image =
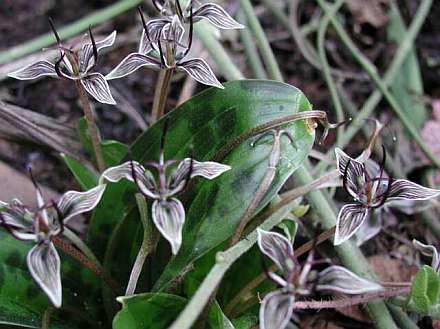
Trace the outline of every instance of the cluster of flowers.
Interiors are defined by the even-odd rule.
[[[116,36],[116,30],[101,41],[95,41],[90,28],[89,31],[90,42],[85,44],[79,49],[63,45],[51,21],[51,25],[57,41],[57,49],[60,53],[60,57],[53,63],[46,61],[39,61],[31,64],[15,72],[10,73],[9,76],[20,80],[29,80],[47,76],[75,81],[79,81],[88,93],[98,102],[116,105],[107,81],[124,77],[145,66],[157,70],[170,70],[183,71],[202,84],[223,88],[210,67],[203,59],[199,58],[186,59],[192,45],[193,33],[193,24],[205,20],[220,29],[239,29],[244,27],[234,20],[223,8],[216,4],[208,3],[194,9],[193,0],[189,0],[183,9],[178,1],[160,0],[152,1],[162,17],[146,22],[141,10],[139,8],[140,15],[143,25],[143,29],[138,51],[130,54],[126,57],[106,76],[94,70],[98,62],[99,51],[114,44]]]

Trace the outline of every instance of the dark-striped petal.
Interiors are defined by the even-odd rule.
[[[224,88],[218,80],[212,70],[209,66],[204,60],[199,58],[195,58],[178,64],[178,68],[184,71],[194,79],[199,82],[203,84],[212,86],[223,89]]]
[[[285,273],[291,272],[294,266],[293,257],[294,259],[294,253],[292,245],[290,241],[279,233],[266,231],[261,229],[257,229],[258,235],[258,245],[261,252],[267,256],[277,265],[279,269]]]
[[[107,185],[103,184],[84,192],[69,191],[62,195],[60,199],[57,202],[57,207],[61,214],[63,222],[65,222],[71,218],[77,215],[82,213],[87,212],[95,208],[100,201]]]
[[[93,43],[85,43],[82,47],[78,54],[78,58],[79,70],[80,72],[85,73],[89,71],[92,66],[96,63],[93,56]],[[114,44],[117,32],[113,31],[112,33],[105,38],[101,40],[96,42],[96,48],[98,52],[102,49],[112,46]]]
[[[440,195],[440,190],[433,189],[424,187],[420,185],[410,181],[402,179],[392,180],[391,186],[386,203],[394,201],[403,200],[413,201],[416,200],[428,200],[436,197]]]
[[[127,56],[108,74],[104,77],[108,80],[114,79],[121,78],[130,74],[134,72],[140,68],[146,66],[159,69],[161,65],[159,61],[153,57],[149,56],[139,53],[132,53]]]
[[[356,198],[358,193],[362,188],[366,181],[365,172],[366,172],[364,164],[350,157],[344,152],[340,149],[336,147],[335,151],[337,163],[337,167],[339,171],[343,178],[345,185],[344,187],[347,191],[352,197]]]
[[[54,306],[58,308],[61,307],[62,301],[62,293],[60,269],[60,258],[52,242],[42,242],[32,248],[27,255],[27,265],[32,277],[49,298]]]
[[[182,241],[182,231],[185,219],[185,211],[183,206],[179,200],[174,198],[164,200],[155,200],[152,206],[152,218],[157,228],[164,238],[167,239],[171,246],[172,252],[175,256],[180,248]]]
[[[157,190],[153,174],[148,170],[147,170],[141,165],[135,161],[128,161],[120,165],[106,169],[102,174],[99,181],[102,185],[106,180],[112,182],[117,182],[124,178],[132,182],[136,183],[140,191],[146,196],[153,198],[157,198],[158,196],[156,193]]]
[[[116,103],[112,95],[108,84],[106,80],[102,74],[98,73],[92,73],[81,79],[81,83],[89,94],[98,102],[113,105],[117,104]]]
[[[320,273],[316,287],[316,290],[321,291],[325,291],[341,293],[353,295],[354,294],[358,294],[369,293],[378,291],[383,290],[382,286],[374,282],[362,278],[354,273],[343,267],[339,266],[331,266]]]
[[[208,3],[199,7],[193,14],[193,21],[197,22],[203,19],[208,20],[211,24],[220,29],[241,29],[245,27],[235,20],[220,6],[216,4],[212,3]]]
[[[350,238],[359,228],[369,214],[369,209],[357,204],[348,204],[343,206],[339,212],[336,225],[335,237],[334,241],[334,245],[338,245],[341,244]]]
[[[294,295],[285,293],[279,290],[266,294],[260,306],[259,317],[259,325],[261,329],[284,329],[289,323],[293,313],[294,299]]]
[[[16,79],[23,80],[30,80],[45,76],[57,77],[57,73],[56,73],[54,64],[47,61],[38,61],[27,66],[14,72],[8,74],[8,76]]]

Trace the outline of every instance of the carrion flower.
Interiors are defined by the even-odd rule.
[[[116,30],[102,40],[95,42],[91,29],[89,28],[90,43],[86,43],[78,50],[63,46],[59,37],[51,21],[50,22],[57,41],[57,48],[60,52],[60,58],[54,63],[45,60],[36,62],[14,72],[8,74],[9,77],[21,80],[30,80],[45,76],[64,79],[73,81],[78,80],[89,94],[98,102],[115,105],[116,103],[111,93],[108,83],[102,74],[97,72],[92,72],[98,61],[99,51],[113,45],[116,37]]]
[[[264,298],[260,306],[259,319],[261,329],[284,329],[288,324],[293,314],[296,296],[305,296],[309,295],[314,291],[334,292],[348,294],[360,294],[382,290],[382,286],[378,284],[362,278],[341,266],[331,266],[318,274],[318,278],[315,283],[310,280],[309,275],[312,268],[314,254],[313,249],[309,254],[306,262],[301,269],[299,263],[294,254],[292,243],[286,238],[278,233],[265,231],[258,228],[258,245],[261,252],[273,261],[281,272],[281,276],[271,272],[267,273],[269,278],[277,284],[280,288],[267,294]]]
[[[349,239],[354,235],[365,221],[370,215],[372,210],[381,208],[385,206],[396,206],[403,207],[406,203],[410,203],[432,199],[440,194],[439,190],[427,188],[413,182],[402,179],[394,179],[385,174],[384,167],[386,157],[385,149],[381,165],[374,165],[374,162],[361,162],[348,156],[341,149],[337,148],[336,152],[337,166],[339,171],[343,178],[343,186],[353,199],[353,203],[345,204],[339,212],[337,220],[334,244],[338,245]]]
[[[27,253],[27,265],[31,275],[35,281],[49,298],[52,303],[55,307],[61,307],[62,301],[62,293],[60,267],[61,262],[58,254],[52,241],[52,239],[62,233],[65,223],[74,216],[92,210],[99,202],[105,189],[105,185],[99,185],[94,188],[84,192],[69,191],[62,195],[58,200],[45,204],[40,190],[35,183],[36,188],[38,209],[33,209],[24,205],[19,199],[14,199],[11,203],[7,203],[0,201],[0,225],[4,228],[15,238],[22,241],[33,241],[37,244]]]
[[[210,161],[204,162],[200,162],[190,158],[186,158],[180,162],[173,160],[164,160],[164,132],[161,143],[159,161],[157,162],[149,162],[148,165],[156,170],[157,174],[157,180],[152,172],[136,161],[128,161],[118,166],[109,168],[102,173],[100,180],[101,183],[105,180],[112,182],[116,182],[124,178],[136,184],[140,192],[147,198],[153,199],[152,210],[152,219],[155,225],[164,238],[170,243],[173,254],[177,254],[182,242],[182,231],[185,219],[185,210],[181,202],[175,196],[185,189],[190,179],[199,176],[212,180],[232,168],[230,166]],[[169,167],[177,164],[177,167],[169,173],[167,172]]]
[[[172,69],[178,71],[183,71],[197,81],[203,84],[220,88],[223,88],[210,67],[204,60],[200,58],[186,59],[192,45],[193,31],[193,15],[190,19],[190,25],[187,44],[183,44],[182,41],[185,33],[185,29],[177,15],[173,16],[171,20],[165,19],[154,20],[146,23],[141,10],[139,10],[143,24],[143,32],[138,51],[127,55],[110,73],[106,75],[106,80],[121,78],[128,75],[145,66],[150,68],[159,70],[164,69]]]

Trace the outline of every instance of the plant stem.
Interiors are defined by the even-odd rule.
[[[215,290],[226,272],[240,256],[247,252],[256,242],[257,238],[257,233],[255,229],[247,238],[242,240],[230,248],[223,252],[216,253],[216,262],[195,293],[185,308],[174,322],[168,329],[189,329],[194,323],[209,301],[212,294]],[[260,227],[265,230],[270,230],[284,219],[287,213],[289,213],[293,204],[290,204],[266,220]]]
[[[304,310],[311,309],[341,308],[370,302],[379,299],[389,298],[391,297],[408,294],[410,291],[410,287],[403,287],[405,288],[391,289],[374,293],[367,294],[351,297],[344,298],[335,300],[323,301],[299,301],[294,303],[294,309],[300,309]]]
[[[136,200],[140,215],[144,231],[143,234],[143,240],[139,252],[137,256],[131,272],[125,295],[127,296],[135,293],[137,283],[141,273],[145,261],[147,257],[152,251],[155,247],[154,234],[154,228],[151,221],[149,220],[147,204],[145,198],[142,194],[136,194]]]
[[[264,31],[260,23],[253,10],[252,5],[249,0],[240,0],[240,5],[243,12],[250,27],[256,39],[256,42],[261,52],[262,58],[265,64],[268,73],[270,78],[274,80],[282,81],[283,79],[282,75],[276,60],[275,56],[267,39]]]
[[[87,126],[91,141],[97,165],[98,169],[101,173],[106,169],[106,165],[103,156],[101,147],[100,138],[95,122],[93,111],[85,89],[81,84],[80,80],[75,80],[75,83],[86,120]]]
[[[247,225],[252,218],[256,209],[266,193],[270,187],[272,183],[276,173],[276,168],[279,162],[281,154],[281,137],[284,131],[280,130],[274,131],[274,139],[272,149],[269,156],[269,160],[268,167],[262,180],[253,198],[240,219],[239,223],[231,239],[230,246],[234,245],[239,241],[244,230]]]
[[[363,68],[371,78],[383,95],[407,131],[418,145],[423,152],[432,162],[437,168],[440,168],[440,161],[427,145],[420,135],[418,131],[402,109],[397,101],[379,75],[377,69],[374,65],[356,46],[335,16],[330,17],[333,26],[339,37],[352,54],[355,59]],[[329,6],[324,0],[317,0],[322,9],[327,13],[330,11]]]
[[[52,241],[55,245],[58,248],[75,259],[88,269],[99,277],[113,290],[115,294],[119,294],[121,292],[121,288],[119,286],[104,269],[87,258],[85,255],[68,243],[57,237],[53,237]]]
[[[229,315],[236,307],[240,303],[241,299],[267,279],[267,275],[266,272],[261,273],[242,288],[230,301],[225,308],[225,314]],[[310,250],[314,247],[326,241],[333,236],[335,231],[335,227],[334,227],[318,235],[316,239],[309,241],[298,248],[294,250],[294,254],[297,258],[304,254]],[[274,265],[269,268],[269,271],[274,272],[278,271],[276,265]]]
[[[387,86],[391,85],[413,46],[414,41],[426,19],[432,5],[432,0],[424,0],[420,5],[408,29],[404,40],[400,43],[390,64],[389,67],[384,75],[383,83]],[[364,126],[363,121],[371,115],[382,98],[382,93],[376,88],[374,92],[370,95],[348,128],[343,133],[338,146],[344,148],[351,140],[358,131],[360,129]],[[325,163],[317,165],[317,170],[320,172],[325,165]],[[334,152],[330,151],[325,156],[332,156]]]
[[[420,329],[411,319],[401,308],[396,306],[389,303],[388,302],[387,306],[396,322],[399,326],[402,329]]]
[[[77,236],[73,231],[66,227],[64,227],[63,234],[71,243],[83,253],[86,257],[92,261],[98,266],[102,266],[96,256],[84,242],[84,241]]]
[[[167,98],[169,91],[171,80],[173,73],[173,69],[168,69],[168,68],[160,71],[156,86],[151,116],[151,120],[150,124],[154,124],[157,121],[163,116]]]
[[[326,83],[330,92],[332,100],[336,113],[336,117],[338,122],[344,121],[344,113],[335,82],[334,82],[326,54],[325,43],[325,37],[331,18],[335,16],[344,3],[345,0],[338,0],[331,6],[330,10],[326,13],[322,19],[318,30],[317,41],[317,45],[319,58],[321,63],[322,69]],[[337,131],[337,142],[339,145],[340,138],[343,131],[342,125]]]
[[[89,26],[93,26],[108,21],[114,17],[142,3],[142,0],[121,0],[101,10],[99,10],[64,27],[58,30],[60,37],[63,39],[69,38],[82,32],[87,30]],[[0,52],[0,65],[9,62],[26,55],[40,50],[53,44],[55,40],[52,33],[50,32],[24,43],[4,51]]]
[[[251,68],[254,74],[257,79],[267,79],[267,75],[262,62],[259,56],[257,47],[256,46],[252,35],[250,31],[246,28],[239,30],[241,40],[244,46],[246,57]],[[246,25],[246,19],[241,9],[237,15],[237,19],[244,25]]]

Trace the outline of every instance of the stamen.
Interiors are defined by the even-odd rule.
[[[388,183],[386,191],[377,197],[377,199],[381,198],[379,205],[378,203],[377,205],[370,207],[374,209],[382,207],[385,203],[388,198],[389,194],[391,190],[393,179],[391,176],[388,180]]]
[[[95,40],[92,33],[91,26],[89,26],[89,33],[92,44],[93,50],[93,54],[94,60],[95,62],[93,66],[95,66],[97,64],[98,58],[98,52]]]
[[[62,61],[63,61],[65,55],[66,54],[62,53],[61,57],[56,61],[54,65],[55,67],[55,71],[58,77],[62,79],[69,79],[66,76],[66,74],[62,72],[61,66],[60,66]]]

